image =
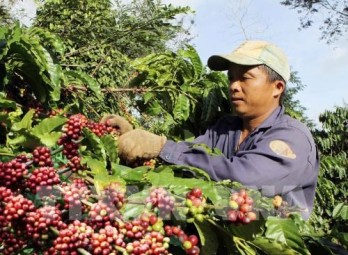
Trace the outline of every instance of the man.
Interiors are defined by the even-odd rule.
[[[302,123],[284,114],[284,109],[280,102],[285,90],[286,84],[290,77],[290,68],[285,54],[276,46],[270,43],[262,41],[246,41],[231,53],[226,55],[213,55],[208,60],[209,69],[220,71],[227,70],[230,83],[230,94],[234,111],[236,116],[224,116],[203,135],[196,138],[193,143],[185,142],[175,142],[143,130],[134,130],[127,132],[119,137],[119,153],[125,160],[132,161],[138,157],[143,158],[153,158],[158,156],[166,162],[173,164],[193,166],[203,169],[215,180],[230,179],[241,183],[246,186],[260,190],[266,196],[281,195],[291,205],[295,205],[304,209],[302,214],[304,218],[308,218],[312,210],[318,173],[319,161],[317,155],[316,147],[310,132]],[[224,155],[209,155],[205,149],[196,145],[203,143],[212,148],[218,148]],[[119,123],[115,120],[113,124]]]

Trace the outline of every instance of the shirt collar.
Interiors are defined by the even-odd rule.
[[[282,106],[278,106],[265,121],[252,132],[252,133],[256,133],[258,130],[262,129],[266,129],[272,127],[272,126],[276,121],[279,118],[284,114],[284,107]],[[242,128],[243,124],[242,119],[238,117],[237,127]]]
[[[270,128],[274,124],[276,120],[284,114],[284,107],[282,106],[278,106],[264,122],[258,127],[255,129],[257,130],[265,128]]]

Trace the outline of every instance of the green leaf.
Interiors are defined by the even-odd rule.
[[[216,115],[219,109],[220,101],[221,101],[220,96],[217,90],[219,89],[212,87],[210,87],[205,89],[203,99],[203,107],[201,117],[201,121],[208,122],[212,120]]]
[[[145,166],[139,166],[141,167],[134,168],[130,168],[129,171],[125,172],[124,171],[121,175],[123,179],[124,178],[127,182],[131,183],[132,182],[139,182],[144,181],[146,173],[149,171],[149,168]]]
[[[104,135],[100,139],[105,149],[106,154],[112,163],[119,163],[118,150],[117,142],[113,136],[111,135]]]
[[[33,36],[36,36],[39,40],[43,42],[46,41],[50,43],[58,53],[62,56],[64,55],[65,47],[64,43],[63,42],[60,37],[52,33],[47,30],[43,29],[39,27],[31,27],[29,31],[29,34]]]
[[[282,243],[262,237],[257,237],[256,239],[252,241],[252,245],[253,244],[260,250],[264,253],[267,254],[271,255],[275,254],[288,255],[310,254],[308,253],[300,253],[292,249],[291,249],[286,245]]]
[[[17,135],[17,136],[13,138],[9,138],[7,139],[7,143],[10,145],[17,145],[22,144],[27,142],[27,139],[25,135]]]
[[[23,251],[23,255],[30,255],[34,253],[35,252],[34,248],[25,248]]]
[[[144,103],[146,104],[152,99],[156,96],[155,95],[153,92],[146,92],[143,96]]]
[[[195,74],[194,69],[191,63],[184,59],[179,59],[175,61],[179,63],[178,65],[180,68],[178,71],[177,78],[180,82],[182,84],[190,84],[195,82]],[[183,87],[181,84],[181,89]]]
[[[151,115],[156,115],[163,114],[164,109],[162,107],[158,101],[156,100],[151,100],[150,103],[150,105],[148,109],[147,108],[147,113]]]
[[[183,140],[186,141],[191,142],[195,139],[195,135],[191,132],[188,130],[184,129],[183,132]]]
[[[0,98],[0,109],[3,108],[9,108],[16,109],[16,102],[11,100],[5,99],[1,97]]]
[[[146,176],[147,180],[154,186],[159,186],[157,187],[163,186],[167,186],[173,183],[174,179],[174,173],[172,169],[168,167],[159,167],[149,172]]]
[[[175,120],[177,120],[184,121],[188,119],[190,112],[190,100],[185,95],[181,94],[177,97],[173,111],[173,115]]]
[[[3,156],[9,156],[13,157],[16,156],[11,149],[7,148],[0,148],[0,155]]]
[[[233,236],[216,221],[215,221],[211,219],[206,220],[209,221],[210,224],[215,227],[214,232],[218,236],[219,246],[219,247],[223,247],[223,250],[224,254],[236,254],[236,249],[234,243],[235,242]]]
[[[145,204],[144,202],[149,194],[149,190],[148,189],[144,189],[144,190],[131,194],[133,195],[128,196],[128,203],[124,206],[123,211],[123,216],[126,220],[135,218],[137,217],[145,211]]]
[[[9,27],[4,26],[0,28],[0,39],[4,39],[6,42],[6,44],[3,44],[3,47],[1,47],[0,55],[0,59],[2,59],[8,54],[8,50],[10,49],[12,43],[16,42],[21,39],[22,31],[19,25],[19,22],[17,22],[12,26],[7,26]]]
[[[32,126],[31,128],[32,123],[32,119],[34,115],[35,111],[34,109],[30,109],[25,115],[20,122],[14,123],[12,126],[12,131],[29,130],[31,130]]]
[[[336,219],[348,220],[348,205],[343,204],[345,203],[341,203],[336,206],[335,207],[333,211],[333,218]]]
[[[219,245],[219,241],[215,230],[213,226],[206,221],[200,222],[195,221],[194,224],[196,228],[199,235],[200,242],[202,246],[202,250],[201,251],[203,255],[212,255],[216,254]]]
[[[50,78],[49,82],[46,83],[51,86],[52,90],[50,92],[50,98],[54,101],[58,101],[60,100],[61,86],[61,77],[63,77],[62,70],[61,66],[52,62],[50,62],[48,67]]]
[[[250,242],[246,241],[245,239],[234,236],[233,235],[233,240],[237,249],[241,255],[255,255],[257,254],[255,250],[252,246]]]
[[[334,252],[331,248],[333,245],[333,243],[325,238],[312,236],[304,236],[304,240],[307,246],[308,247],[309,247],[311,254],[315,254],[332,255],[336,255],[341,253]]]
[[[44,119],[38,124],[32,128],[31,133],[35,136],[39,138],[43,144],[49,147],[53,146],[58,140],[61,134],[61,132],[52,132],[55,130],[60,130],[62,126],[66,123],[67,119],[62,117],[55,116],[55,117],[48,118]]]
[[[50,96],[52,100],[57,101],[60,99],[61,77],[63,77],[61,66],[55,63],[52,56],[47,49],[42,46],[37,40],[33,40],[33,38],[27,35],[22,37],[21,44],[29,50],[29,54],[31,54],[33,63],[38,67],[39,71],[40,77],[44,83],[44,84],[49,86]]]
[[[120,176],[124,175],[130,172],[131,172],[132,168],[131,168],[127,166],[114,163],[111,162],[111,167],[113,174],[116,174]]]
[[[125,186],[125,182],[120,176],[116,175],[110,175],[105,167],[104,162],[98,160],[90,157],[83,157],[83,161],[81,161],[87,164],[87,165],[90,169],[93,176],[93,181],[95,189],[97,193],[97,194],[101,194],[101,191],[112,183],[118,183],[122,185],[123,186]]]
[[[82,131],[84,135],[84,139],[82,140],[82,144],[86,146],[86,151],[85,149],[83,153],[88,155],[94,158],[97,158],[104,161],[104,167],[106,167],[106,152],[103,144],[99,137],[92,132],[92,131],[87,128],[83,128]]]
[[[313,235],[317,234],[313,227],[309,222],[304,220],[300,213],[292,213],[290,216],[290,217],[294,222],[298,228],[301,235]],[[266,199],[266,197],[261,197],[256,201],[260,201],[260,199]],[[265,208],[267,207],[263,205],[264,209]]]
[[[173,81],[173,74],[171,73],[163,73],[157,78],[159,79],[156,79],[157,84],[160,86],[164,86],[168,84],[171,84]]]
[[[98,99],[102,99],[102,94],[100,86],[97,81],[87,74],[81,71],[68,71],[64,74],[69,77],[70,82],[71,82],[84,85],[85,86],[91,90],[96,96]]]
[[[348,247],[348,225],[346,224],[336,224],[332,230],[331,235],[339,240],[340,244],[341,244],[346,247]]]
[[[198,53],[195,49],[195,48],[189,45],[187,45],[188,50],[183,50],[179,52],[179,55],[189,58],[193,66],[194,70],[194,77],[195,79],[199,79],[203,74],[203,65]]]
[[[53,116],[55,117],[51,117],[43,119],[41,122],[33,127],[32,132],[35,135],[39,136],[43,134],[48,133],[61,128],[67,121],[67,118],[58,116]]]
[[[267,229],[265,233],[265,237],[281,243],[285,245],[291,249],[295,250],[301,254],[310,254],[306,247],[299,233],[299,230],[293,220],[289,219],[284,219],[277,217],[268,217],[265,225],[266,225]]]
[[[56,145],[57,143],[57,142],[61,136],[62,132],[49,132],[51,133],[47,133],[42,135],[41,134],[39,138],[41,143],[46,146],[48,147],[52,147]]]
[[[49,79],[46,76],[45,62],[43,64],[40,58],[40,53],[38,57],[33,49],[35,46],[35,42],[33,42],[34,46],[29,42],[20,41],[20,42],[11,43],[11,47],[8,54],[12,56],[9,59],[9,65],[12,69],[11,70],[12,72],[16,72],[22,76],[28,83],[30,87],[34,93],[37,99],[41,102],[45,102],[49,94],[50,86],[45,85]]]
[[[265,221],[261,219],[259,219],[257,220],[252,222],[246,225],[234,225],[232,224],[228,226],[229,231],[235,236],[245,239],[246,241],[250,241],[254,240],[255,236],[262,234],[265,223]]]
[[[173,165],[171,166],[167,166],[170,167],[175,171],[188,171],[192,173],[193,173],[196,178],[201,178],[205,179],[209,181],[211,180],[210,176],[207,173],[207,172],[199,168],[188,166]]]
[[[87,164],[87,165],[91,170],[92,174],[96,176],[99,175],[104,175],[106,172],[107,174],[107,168],[106,170],[104,162],[93,158],[88,156],[84,156],[81,161],[83,164]]]
[[[173,165],[168,166],[161,166],[149,172],[146,176],[151,178],[147,178],[153,185],[157,185],[171,187],[174,193],[181,194],[178,191],[182,192],[188,189],[196,187],[200,187],[202,190],[204,195],[211,200],[214,204],[226,197],[229,197],[230,192],[229,188],[225,187],[221,185],[217,186],[215,182],[211,181],[209,176],[206,172],[201,169],[192,167]],[[182,178],[177,176],[173,176],[173,170],[176,175],[182,174],[183,175],[191,174],[195,175],[195,178]]]
[[[42,145],[40,141],[37,137],[31,135],[31,133],[30,133],[25,130],[21,130],[17,135],[16,133],[16,137],[13,138],[9,138],[8,136],[7,143],[10,145],[18,145],[22,146],[26,148],[33,149],[38,146]]]

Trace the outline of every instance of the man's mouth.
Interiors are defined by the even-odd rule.
[[[231,100],[233,102],[243,101],[243,99],[239,97],[232,97]]]

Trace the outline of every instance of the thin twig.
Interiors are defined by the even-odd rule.
[[[57,171],[58,172],[56,173],[60,175],[66,173],[70,171],[70,169],[68,166],[67,168],[61,169]]]
[[[78,248],[77,250],[80,254],[85,255],[93,255],[87,251],[86,250],[82,248]]]
[[[60,146],[55,150],[54,149],[51,153],[51,155],[54,155],[64,150],[64,148],[62,145]]]

